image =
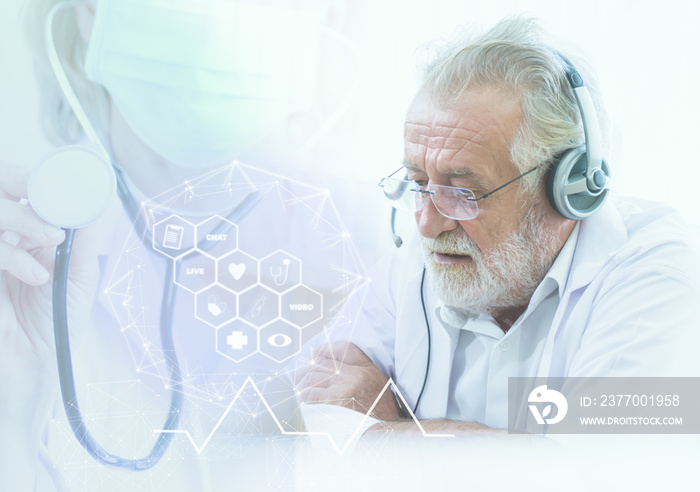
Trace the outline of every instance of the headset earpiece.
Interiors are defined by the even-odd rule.
[[[565,63],[566,77],[571,87],[580,112],[585,136],[585,144],[562,153],[555,161],[548,171],[546,181],[546,189],[550,204],[566,219],[579,220],[589,217],[602,207],[610,191],[610,170],[602,155],[602,145],[599,125],[594,105],[581,76],[571,62],[561,54],[556,53]]]
[[[591,216],[601,208],[607,198],[610,189],[609,184],[610,171],[606,161],[602,160],[600,169],[605,180],[601,185],[601,191],[591,193],[585,185],[587,170],[586,147],[582,145],[564,152],[547,171],[546,182],[546,191],[550,203],[557,212],[566,218],[572,220],[581,220]]]

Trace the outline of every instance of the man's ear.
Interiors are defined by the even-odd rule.
[[[88,43],[89,42],[94,22],[95,12],[93,5],[85,3],[86,4],[77,5],[75,8],[76,21],[79,33],[84,43]]]

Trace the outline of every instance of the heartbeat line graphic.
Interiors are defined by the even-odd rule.
[[[202,453],[246,387],[250,385],[258,396],[280,431],[282,435],[297,436],[311,436],[326,437],[338,454],[342,456],[357,436],[359,432],[370,417],[370,415],[386,391],[392,387],[424,437],[431,438],[446,438],[455,437],[454,434],[435,434],[427,433],[411,409],[409,405],[393,380],[389,379],[369,409],[354,430],[341,446],[336,443],[331,434],[327,432],[286,431],[281,424],[261,392],[251,377],[249,375],[222,415],[201,446],[197,445],[188,430],[171,430],[153,429],[154,433],[184,434],[188,439],[197,453]]]

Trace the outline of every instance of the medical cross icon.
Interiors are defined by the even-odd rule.
[[[231,346],[232,349],[236,350],[240,350],[248,344],[248,337],[240,331],[234,331],[226,338],[227,345]]]

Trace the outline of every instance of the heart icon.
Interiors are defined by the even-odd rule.
[[[242,277],[246,270],[246,265],[242,263],[240,264],[230,263],[228,266],[229,273],[232,275],[235,280],[239,280]]]

